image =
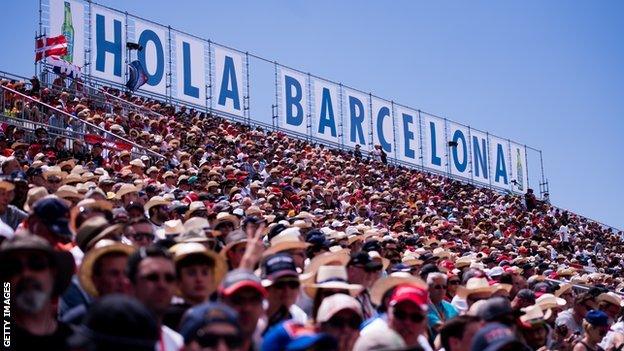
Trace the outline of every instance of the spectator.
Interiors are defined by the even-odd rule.
[[[182,337],[177,332],[162,324],[162,320],[174,294],[176,277],[175,266],[171,254],[160,247],[153,245],[154,246],[141,247],[129,257],[127,267],[127,274],[132,286],[133,295],[150,310],[155,316],[160,327],[160,341],[157,346],[156,351],[177,351],[182,347],[183,343]]]
[[[59,297],[68,286],[75,266],[73,258],[68,252],[54,251],[50,245],[43,239],[28,233],[24,233],[4,242],[0,248],[0,264],[3,268],[0,272],[3,281],[10,283],[11,288],[10,303],[12,307],[11,312],[15,325],[12,329],[12,341],[17,350],[37,350],[42,349],[69,350],[67,339],[71,333],[69,326],[57,320],[54,310],[55,299]]]

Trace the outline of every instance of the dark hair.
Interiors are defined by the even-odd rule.
[[[100,276],[102,269],[102,264],[104,259],[109,258],[127,257],[127,254],[122,252],[113,251],[105,254],[98,258],[93,264],[92,271],[92,275],[95,276]]]
[[[448,321],[441,327],[440,332],[441,344],[445,350],[451,350],[449,339],[453,337],[461,339],[462,338],[467,326],[471,323],[476,323],[481,321],[480,317],[468,315],[462,315],[454,318]]]
[[[163,258],[168,260],[173,261],[172,255],[164,248],[160,246],[155,245],[151,245],[147,247],[142,247],[137,250],[131,255],[129,256],[126,268],[126,274],[131,282],[134,284],[136,281],[139,266],[142,261],[147,258]]]
[[[181,270],[184,268],[196,265],[206,265],[214,268],[215,264],[214,260],[202,254],[197,254],[191,254],[178,261],[175,266],[178,277],[181,275]]]

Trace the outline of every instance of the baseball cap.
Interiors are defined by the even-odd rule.
[[[422,309],[426,311],[428,306],[427,302],[428,298],[427,290],[413,285],[407,284],[403,284],[397,286],[391,296],[389,301],[389,305],[393,306],[401,302],[408,301],[416,304]]]
[[[509,315],[516,317],[522,313],[518,310],[513,310],[510,302],[507,298],[501,297],[494,297],[484,301],[477,311],[478,316],[487,322],[492,321],[504,316]]]
[[[278,324],[269,329],[265,335],[262,344],[261,350],[266,351],[290,351],[307,350],[313,347],[319,350],[326,350],[335,349],[336,340],[324,333],[318,333],[313,326],[304,325],[292,320],[289,320]]]
[[[594,326],[609,326],[608,317],[603,311],[597,310],[591,310],[585,315],[585,320],[589,323]]]
[[[510,349],[522,351],[529,350],[527,346],[522,343],[509,328],[499,323],[488,323],[476,333],[473,339],[471,347],[471,351],[496,351],[502,349],[503,347],[510,346],[508,349]]]
[[[553,292],[550,284],[549,284],[545,282],[537,282],[533,288],[535,294],[536,299],[546,293],[551,293]]]
[[[290,277],[297,278],[298,274],[296,268],[293,258],[289,254],[283,253],[278,253],[267,257],[262,266],[262,285],[265,287],[271,286],[278,278]]]
[[[193,307],[186,312],[182,318],[180,326],[180,333],[183,337],[186,345],[197,337],[197,333],[201,328],[214,323],[225,323],[235,327],[240,334],[240,327],[238,323],[238,315],[235,310],[222,303],[214,302],[208,302]]]
[[[350,255],[352,256],[347,266],[352,266],[356,265],[363,266],[366,271],[373,271],[381,269],[384,265],[382,263],[374,260],[369,256],[368,252],[362,251]]]
[[[360,303],[353,297],[345,294],[338,293],[324,298],[318,310],[316,320],[319,324],[327,321],[331,319],[335,314],[343,310],[352,310],[360,316],[362,316],[362,312]]]
[[[71,240],[72,234],[69,228],[69,208],[61,199],[53,195],[49,195],[40,199],[33,204],[33,214],[44,223],[44,224],[50,231],[59,236],[66,239]]]
[[[250,271],[245,269],[236,269],[227,273],[221,283],[219,290],[219,294],[225,297],[229,297],[240,289],[247,287],[255,288],[264,298],[268,295],[264,287],[262,286],[261,281],[257,276]]]

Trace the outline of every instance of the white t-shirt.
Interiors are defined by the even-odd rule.
[[[568,226],[562,225],[559,229],[559,234],[561,241],[565,242],[569,242],[570,238]]]
[[[184,341],[182,336],[180,334],[164,325],[161,325],[161,331],[160,340],[157,342],[155,350],[158,351],[177,351],[181,350],[184,345]]]

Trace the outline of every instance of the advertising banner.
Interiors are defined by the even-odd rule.
[[[397,130],[396,135],[397,158],[402,161],[416,165],[422,165],[420,138],[421,129],[418,111],[395,105],[395,114]]]
[[[371,118],[369,100],[369,96],[348,88],[344,88],[343,111],[343,137],[344,145],[352,147],[360,145],[363,150],[372,150],[369,139],[369,131],[371,122]]]
[[[280,96],[279,113],[279,126],[291,131],[303,134],[307,134],[308,112],[308,91],[307,76],[298,72],[284,68],[280,68],[279,92]]]
[[[393,157],[395,151],[394,128],[394,121],[392,107],[392,103],[389,101],[381,99],[376,97],[372,97],[372,123],[373,145],[381,145],[382,149],[391,157]]]
[[[244,96],[243,89],[246,83],[246,76],[243,72],[244,59],[243,55],[237,52],[217,46],[213,46],[215,61],[215,73],[212,96],[214,101],[213,105],[215,109],[235,115],[244,117],[244,107],[243,100]]]
[[[341,132],[340,128],[341,122],[339,92],[339,86],[317,78],[311,78],[312,96],[313,103],[312,105],[313,111],[311,120],[312,130],[312,135],[323,140],[334,143],[340,144],[341,140],[340,136]]]
[[[52,37],[60,35],[64,35],[68,44],[68,54],[60,58],[79,67],[84,67],[85,39],[85,30],[84,26],[85,20],[85,9],[82,2],[70,0],[50,0],[50,30],[47,36]]]
[[[167,75],[169,68],[167,64],[169,56],[168,33],[167,28],[144,21],[130,17],[128,20],[134,23],[134,38],[131,40],[139,45],[143,48],[135,54],[132,59],[138,59],[147,72],[148,79],[146,83],[141,89],[154,93],[163,95],[167,94]]]

